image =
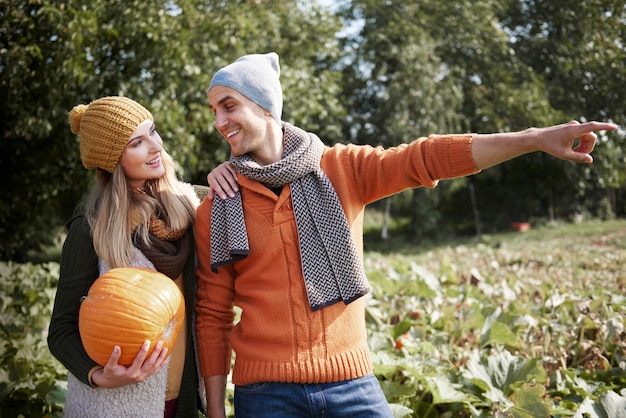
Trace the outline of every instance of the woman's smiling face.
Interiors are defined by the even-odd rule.
[[[154,122],[150,120],[146,120],[139,125],[132,134],[120,159],[119,163],[123,170],[126,178],[130,186],[140,189],[143,189],[147,180],[161,178],[164,174],[165,170],[161,160],[162,140],[156,129]]]

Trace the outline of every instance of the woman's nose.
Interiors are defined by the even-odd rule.
[[[156,152],[159,151],[159,152],[163,149],[162,144],[162,140],[158,134],[156,138],[151,138],[151,147],[152,151]]]

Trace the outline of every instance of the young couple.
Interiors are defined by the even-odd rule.
[[[105,97],[70,111],[71,130],[79,135],[81,158],[86,168],[96,168],[97,184],[68,224],[68,234],[62,254],[60,279],[49,334],[49,349],[69,369],[66,416],[160,416],[197,417],[200,410],[210,417],[224,417],[225,386],[233,351],[237,354],[231,380],[235,385],[235,414],[239,417],[301,417],[312,416],[389,417],[393,416],[374,374],[368,350],[364,311],[369,288],[362,264],[362,224],[364,208],[369,203],[412,187],[435,187],[438,180],[470,175],[524,154],[539,151],[564,160],[590,164],[598,130],[616,130],[614,123],[576,122],[509,133],[445,135],[433,135],[387,149],[358,145],[336,145],[329,148],[314,134],[282,120],[282,92],[277,53],[247,55],[216,72],[208,89],[208,103],[215,116],[215,127],[230,145],[231,158],[208,175],[210,190],[189,185],[179,181],[148,109],[125,97]],[[80,301],[96,278],[112,267],[137,266],[159,270],[177,283],[185,295],[187,322],[170,356],[156,340],[145,344],[130,367],[119,366],[120,348],[116,347],[104,368],[90,359],[81,344],[77,323]],[[235,325],[234,305],[242,309],[241,320]],[[157,347],[148,357],[149,344]]]

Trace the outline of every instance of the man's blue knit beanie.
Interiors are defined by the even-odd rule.
[[[234,62],[222,68],[213,76],[208,90],[215,86],[219,85],[234,89],[266,110],[280,123],[281,121],[283,100],[282,95],[282,89],[279,78],[280,73],[279,56],[274,52],[264,54],[252,54],[241,57]]]

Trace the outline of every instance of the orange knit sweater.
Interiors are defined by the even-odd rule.
[[[333,382],[360,377],[372,371],[367,341],[364,312],[366,296],[346,305],[341,302],[314,312],[309,307],[301,265],[295,219],[287,184],[278,197],[264,185],[239,175],[250,249],[250,256],[231,265],[220,267],[218,274],[210,270],[210,216],[212,201],[205,199],[198,210],[196,221],[196,239],[199,264],[198,270],[197,333],[202,376],[229,374],[231,361],[231,348],[237,353],[231,381],[237,385],[266,381],[304,383]],[[386,150],[369,146],[339,145],[326,149],[321,160],[321,165],[337,191],[361,257],[363,249],[362,224],[365,205],[408,188],[436,186],[437,180],[473,174],[478,171],[471,157],[470,146],[473,135],[449,135],[424,138]],[[234,305],[241,309],[241,319],[235,324]]]

